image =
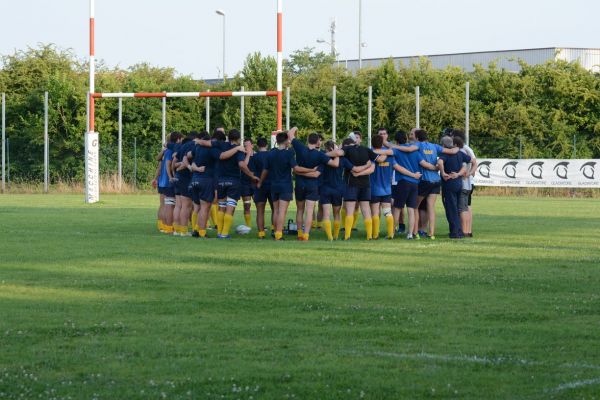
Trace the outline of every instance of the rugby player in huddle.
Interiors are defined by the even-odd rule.
[[[295,197],[297,208],[296,216],[297,240],[308,241],[317,207],[321,225],[328,240],[338,240],[343,229],[343,240],[349,240],[356,226],[359,209],[362,214],[367,240],[379,239],[382,214],[386,224],[386,238],[393,239],[398,227],[403,224],[404,207],[408,210],[407,239],[418,239],[423,236],[435,240],[435,199],[444,186],[444,201],[452,238],[458,238],[470,233],[469,182],[476,161],[467,155],[459,130],[453,144],[448,140],[441,146],[427,142],[427,132],[417,129],[411,131],[408,144],[406,133],[396,132],[394,144],[389,141],[387,130],[380,128],[372,139],[370,148],[361,145],[360,132],[354,132],[338,146],[332,141],[326,142],[322,150],[322,136],[317,133],[308,134],[306,145],[296,137],[298,129],[294,127],[288,131],[276,133],[276,147],[269,149],[266,138],[258,137],[255,145],[249,137],[241,143],[240,133],[233,128],[226,136],[223,128],[216,129],[211,138],[207,132],[193,132],[186,136],[173,132],[158,157],[157,175],[153,183],[158,189],[160,200],[157,225],[160,231],[178,236],[206,237],[212,220],[219,239],[229,239],[238,202],[242,198],[245,226],[249,232],[251,223],[251,200],[255,203],[258,238],[266,238],[265,211],[268,202],[271,209],[271,233],[275,240],[283,240],[288,205]],[[426,204],[426,220],[420,225],[428,227],[428,235],[419,234],[419,211],[421,204]]]

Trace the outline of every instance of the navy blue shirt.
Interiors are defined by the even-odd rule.
[[[195,141],[189,141],[179,145],[176,150],[177,153],[176,158],[176,162],[182,162],[185,156],[186,157],[188,152],[192,151],[195,145]],[[191,178],[191,170],[185,168],[176,172],[176,177],[183,180]]]
[[[241,152],[237,152],[236,154],[229,158],[224,160],[219,160],[216,167],[217,169],[217,178],[226,180],[231,179],[241,179],[241,172],[239,166],[239,162],[245,160],[245,154]],[[216,141],[212,141],[212,146],[219,150],[221,154],[239,145],[234,145],[228,142]]]
[[[327,166],[324,169],[322,176],[322,183],[323,187],[328,187],[341,192],[344,188],[345,182],[343,176],[345,170],[351,170],[353,166],[345,157],[340,157],[340,162],[338,168]]]
[[[216,168],[216,163],[221,152],[217,149],[197,145],[196,144],[192,152],[193,163],[199,167],[205,166],[205,172],[200,172],[194,171],[192,175],[192,181],[198,181],[207,178],[213,178],[215,173]]]
[[[241,183],[244,185],[252,185],[253,183],[252,179],[247,175],[245,173],[241,172]],[[251,170],[250,165],[252,164],[252,160],[254,157],[254,155],[252,155],[249,159],[247,167]],[[244,155],[243,161],[244,161],[246,157],[245,156],[247,155]]]
[[[464,153],[460,152],[454,155],[440,154],[439,159],[443,161],[444,165],[444,171],[448,174],[455,172],[459,172],[463,168],[463,163],[467,163],[471,162],[471,157]],[[462,177],[455,178],[457,179],[442,180],[442,185],[446,190],[455,191],[460,191],[462,188]]]
[[[293,139],[292,144],[296,153],[296,160],[299,166],[311,169],[318,167],[322,167],[326,166],[330,159],[326,154],[316,149],[310,149],[297,139]],[[310,177],[296,175],[296,182],[303,182],[308,187],[319,187],[319,179]],[[321,168],[318,169],[323,172]]]
[[[298,165],[297,164],[293,150],[288,149],[282,150],[278,149],[274,149],[268,153],[269,155],[266,159],[264,167],[268,172],[270,177],[272,190],[284,193],[292,193],[293,191],[291,169]]]
[[[267,162],[267,157],[268,159],[270,151],[259,151],[254,154],[254,156],[250,159],[248,167],[256,176],[260,178]],[[271,182],[271,178],[270,173],[262,184],[263,188],[270,188]]]

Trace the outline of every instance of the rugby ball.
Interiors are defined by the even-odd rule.
[[[250,234],[251,228],[245,225],[238,225],[236,228],[236,233],[242,235]]]

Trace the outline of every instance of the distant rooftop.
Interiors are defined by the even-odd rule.
[[[577,61],[585,68],[591,71],[600,72],[600,48],[549,47],[543,48],[471,52],[459,53],[379,58],[362,59],[362,67],[376,67],[391,58],[397,66],[403,65],[408,66],[412,62],[419,63],[421,58],[427,58],[435,69],[443,69],[449,66],[457,66],[469,72],[474,71],[474,65],[479,64],[486,67],[492,62],[496,63],[498,67],[515,72],[521,71],[518,60],[523,59],[528,65],[539,65],[551,60],[564,60],[570,62]],[[352,71],[358,70],[359,63],[357,59],[339,61]]]

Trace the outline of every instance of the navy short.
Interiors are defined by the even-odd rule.
[[[182,179],[180,177],[176,184],[176,189],[175,194],[181,196],[189,198],[191,198],[191,194],[189,190],[189,187],[191,179]]]
[[[248,183],[245,182],[241,184],[241,187],[240,192],[242,197],[252,197],[254,192],[254,190],[251,185],[252,184]]]
[[[409,182],[405,180],[400,180],[396,186],[396,191],[394,199],[394,207],[402,209],[402,208],[406,207],[415,209],[417,206],[417,199],[419,188],[418,184]]]
[[[240,199],[241,195],[241,185],[239,179],[219,179],[217,186],[217,199],[225,199],[230,198],[236,201]]]
[[[385,196],[371,196],[370,204],[381,203],[392,203],[392,197],[391,195],[387,195]]]
[[[293,193],[290,191],[282,191],[274,189],[271,189],[271,197],[273,202],[281,200],[282,201],[291,201],[293,198]]]
[[[174,197],[175,195],[175,188],[172,186],[168,186],[170,187],[158,187],[158,193],[163,195],[167,197]]]
[[[338,189],[327,186],[321,186],[320,189],[320,204],[324,205],[326,204],[330,204],[335,207],[342,205],[343,193],[343,189]]]
[[[368,203],[371,199],[371,191],[370,187],[361,188],[354,186],[346,185],[343,198],[345,202],[346,201],[355,202],[353,201],[363,202],[367,201]]]
[[[295,197],[296,201],[303,201],[307,200],[312,201],[319,201],[319,190],[318,186],[310,185],[306,185],[302,182],[297,182],[295,190]]]
[[[201,201],[212,203],[215,196],[213,178],[208,178],[206,179],[202,179],[197,181],[193,181],[190,185],[190,190],[192,197],[193,202],[196,204],[200,204]]]
[[[441,182],[435,182],[425,181],[421,180],[418,185],[418,196],[422,197],[426,197],[431,194],[440,194],[441,188]]]
[[[256,188],[254,191],[253,198],[255,203],[265,203],[271,200],[271,189],[268,185],[268,187],[261,186],[261,188]]]

